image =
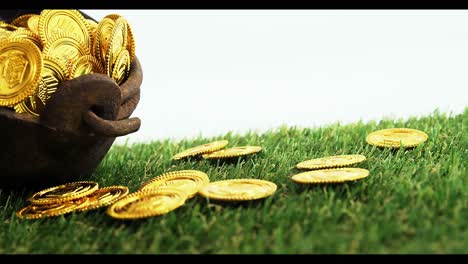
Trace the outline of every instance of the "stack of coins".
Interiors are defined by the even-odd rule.
[[[228,145],[228,140],[219,140],[221,141],[216,141],[190,148],[178,153],[171,158],[174,160],[178,160],[186,158],[193,157],[201,156],[205,159],[229,159],[248,155],[258,153],[263,149],[259,146],[248,146],[234,147],[222,149]]]
[[[356,164],[366,160],[366,156],[357,154],[359,155],[342,155],[330,156],[319,158],[303,161],[297,164],[295,168],[306,170],[310,170],[292,176],[291,179],[295,182],[303,184],[317,184],[340,183],[361,179],[366,177],[370,174],[368,170],[360,168],[342,168]]]
[[[195,170],[182,170],[180,171],[175,171],[162,174],[142,184],[139,190],[129,195],[111,206],[107,210],[107,214],[113,218],[125,220],[144,218],[165,214],[174,210],[184,205],[187,200],[195,196],[202,187],[209,183],[209,178],[207,174],[201,171]]]
[[[13,108],[17,113],[27,113],[38,116],[42,113],[46,104],[56,91],[60,83],[86,74],[95,73],[105,74],[111,78],[119,84],[123,83],[129,75],[131,63],[135,57],[135,44],[132,30],[126,19],[117,14],[111,14],[105,17],[98,23],[90,19],[86,19],[76,10],[44,10],[39,14],[25,14],[13,20],[10,25],[0,21],[0,106]]]
[[[58,216],[76,211],[85,211],[100,208],[112,204],[128,194],[129,190],[126,186],[112,186],[99,189],[98,183],[91,181],[83,181],[79,182],[73,182],[53,187],[37,192],[28,200],[30,204],[22,208],[17,213],[18,218],[35,219]]]
[[[109,207],[107,212],[111,217],[124,220],[144,218],[160,215],[170,212],[184,205],[185,201],[199,194],[209,199],[227,201],[246,201],[262,199],[271,195],[275,192],[277,187],[274,183],[267,181],[255,179],[240,179],[210,182],[208,175],[202,171],[192,170],[182,170],[162,174],[142,184],[138,191],[127,196]]]

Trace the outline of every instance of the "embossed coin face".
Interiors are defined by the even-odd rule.
[[[74,65],[71,71],[71,76],[70,74],[69,79],[72,79],[78,77],[82,75],[93,73],[104,73],[104,69],[102,65],[95,57],[90,55],[85,55],[87,56],[82,56]]]
[[[131,27],[127,20],[126,22],[127,32],[126,48],[129,52],[130,57],[130,61],[131,63],[134,59],[135,57],[135,44],[134,35]],[[123,17],[117,14],[109,14],[104,17],[112,20],[115,22],[120,18],[122,18]]]
[[[339,155],[335,156],[330,156],[321,158],[313,159],[301,162],[296,165],[296,168],[301,169],[311,169],[330,168],[347,166],[351,165],[356,164],[365,160],[367,158],[363,155]]]
[[[107,72],[108,76],[112,77],[114,65],[115,65],[118,57],[121,52],[126,49],[127,37],[127,23],[125,19],[121,17],[116,20],[112,31],[110,40],[108,48],[106,55],[106,61],[105,65]],[[125,57],[128,57],[128,62],[130,59],[128,53]],[[129,62],[125,64],[129,64]]]
[[[33,32],[37,34],[39,34],[39,15],[34,14],[28,19],[27,24],[27,28]]]
[[[81,208],[87,204],[89,200],[87,197],[77,199],[60,203],[53,204],[39,205],[32,204],[27,206],[20,209],[16,214],[19,218],[32,219],[36,219],[57,216],[73,212]]]
[[[203,158],[208,159],[212,159],[231,158],[238,157],[256,153],[260,152],[263,149],[259,146],[244,146],[240,147],[235,147],[221,150],[206,154],[203,155]]]
[[[113,67],[113,70],[111,75],[112,79],[116,81],[116,83],[121,84],[127,77],[129,73],[130,69],[130,58],[129,53],[127,50],[123,49],[118,56]]]
[[[165,214],[182,206],[185,202],[187,198],[187,194],[183,191],[175,188],[166,187],[168,188],[162,188],[139,191],[128,195],[118,201],[109,207],[108,206],[107,214],[114,218],[121,219],[134,219],[145,218]]]
[[[101,21],[100,20],[96,29],[95,41],[93,47],[93,52],[95,57],[101,61],[105,62],[106,58],[106,56],[110,43],[110,41],[114,27],[115,23],[112,19],[108,18],[103,18]]]
[[[314,170],[301,173],[292,176],[292,180],[298,183],[309,184],[334,183],[339,183],[348,181],[352,181],[364,178],[369,175],[369,171],[365,169],[359,168],[337,168],[333,169]]]
[[[59,84],[65,80],[65,76],[69,75],[67,67],[57,58],[45,55],[43,59],[43,68],[41,74],[41,78],[37,88],[34,94],[21,102],[14,107],[15,111],[19,113],[29,113],[33,115],[38,116],[42,113],[48,100],[52,97],[53,93],[55,93]]]
[[[39,33],[43,42],[46,43],[50,42],[60,36],[66,36],[73,39],[79,43],[80,45],[89,49],[91,43],[90,40],[90,30],[88,24],[83,16],[76,10],[62,10],[54,9],[52,10],[44,10],[42,11],[38,21]]]
[[[0,44],[0,106],[13,106],[33,94],[39,81],[41,71],[43,64],[41,53],[39,49],[32,43],[26,40],[3,40]]]
[[[212,182],[207,185],[201,189],[199,193],[203,196],[207,198],[216,200],[233,201],[241,201],[254,200],[263,198],[267,197],[271,195],[276,191],[277,187],[273,182],[263,180],[253,179],[233,179],[231,180],[227,180]]]
[[[405,147],[414,147],[424,142],[428,139],[428,135],[426,133],[419,130],[406,128],[392,128],[388,129],[385,129],[373,132],[367,135],[366,140],[368,144],[380,147],[396,148]]]
[[[61,60],[62,64],[67,65],[71,63],[72,64],[76,63],[81,57],[89,54],[89,50],[85,47],[81,46],[80,43],[75,40],[74,39],[62,36],[58,36],[58,37],[50,42],[48,42],[44,48],[44,54],[50,56],[57,58]]]
[[[154,178],[143,184],[140,190],[145,190],[163,187],[169,187],[178,189],[186,192],[189,198],[193,197],[202,187],[209,183],[209,179],[207,174],[201,171],[193,170],[181,170],[162,174]]]
[[[115,25],[111,36],[110,43],[110,48],[112,51],[114,55],[115,55],[119,54],[121,50],[126,48],[128,37],[127,26],[128,24],[126,19],[122,17],[119,17],[119,18],[115,20]]]
[[[202,154],[211,152],[219,150],[223,148],[228,144],[228,140],[219,140],[221,141],[216,141],[208,143],[198,146],[187,149],[179,153],[178,153],[171,158],[174,160],[178,160],[184,158],[195,156]]]
[[[28,200],[33,204],[48,204],[61,203],[72,200],[87,196],[94,192],[98,189],[98,183],[90,181],[82,181],[78,182],[73,182],[49,188],[36,193]]]
[[[103,207],[108,206],[125,196],[129,193],[128,187],[124,186],[111,186],[109,187],[101,188],[87,196],[88,201],[86,205],[78,209],[78,211],[84,211],[96,209]]]

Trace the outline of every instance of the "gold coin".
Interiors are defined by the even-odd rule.
[[[348,181],[352,181],[364,178],[369,175],[369,171],[365,169],[359,168],[334,168],[336,169],[331,169],[315,170],[303,172],[292,176],[292,180],[298,183],[309,184],[334,183],[339,183]]]
[[[129,192],[128,187],[124,186],[112,186],[108,187],[102,188],[85,197],[88,199],[88,203],[84,206],[78,209],[78,211],[84,211],[96,209],[103,207],[108,206],[114,203],[120,199],[126,196]]]
[[[43,45],[40,36],[29,30],[24,28],[19,28],[16,30],[11,32],[11,33],[8,38],[12,40],[17,39],[26,39],[32,42],[41,50],[43,49]]]
[[[202,158],[209,159],[231,158],[232,158],[256,153],[261,151],[263,149],[259,146],[244,146],[240,147],[235,147],[221,150],[210,153],[204,154]]]
[[[24,14],[14,19],[11,23],[13,25],[18,27],[22,27],[27,28],[28,26],[28,21],[31,17],[35,15],[36,14]]]
[[[134,62],[133,61],[135,57],[135,44],[134,35],[129,23],[127,21],[127,43],[126,48],[129,52],[130,56],[130,62]],[[110,14],[104,17],[112,20],[115,21],[120,18],[121,18],[121,16],[117,14]]]
[[[114,27],[115,23],[112,19],[108,18],[103,18],[98,24],[97,28],[95,32],[95,36],[93,48],[93,53],[96,58],[101,61],[105,62],[106,58],[106,55],[109,47],[110,41]]]
[[[136,47],[135,43],[134,34],[130,25],[131,24],[127,24],[128,38],[127,43],[127,47],[126,47],[129,52],[130,56],[130,60],[132,63],[136,55],[135,54]]]
[[[55,35],[56,39],[53,39],[45,45],[44,50],[44,54],[47,55],[58,58],[62,61],[62,64],[67,65],[67,67],[71,68],[71,64],[73,64],[77,62],[80,57],[91,54],[88,48],[83,46],[77,41],[75,39],[71,38],[58,34],[59,35]]]
[[[193,170],[180,170],[182,171],[177,171],[165,173],[154,178],[142,184],[140,190],[146,190],[161,187],[167,187],[176,188],[182,190],[187,193],[188,197],[189,198],[193,197],[202,187],[209,183],[209,179],[207,174],[201,171]]]
[[[91,44],[90,39],[90,29],[86,20],[77,10],[62,10],[54,9],[52,10],[43,10],[40,15],[39,20],[39,34],[42,40],[46,44],[54,40],[59,36],[64,36],[76,40],[80,45],[89,49]]]
[[[122,17],[118,14],[109,14],[107,15],[103,18],[108,18],[114,21],[115,21],[119,18]]]
[[[107,214],[113,218],[122,219],[135,219],[151,217],[165,214],[178,208],[184,204],[187,198],[187,195],[184,191],[174,188],[167,187],[167,188],[150,189],[133,193],[126,196],[110,206],[107,210]]]
[[[187,149],[179,153],[178,153],[171,158],[174,160],[178,160],[184,158],[195,156],[206,153],[208,153],[219,150],[223,148],[228,144],[228,140],[219,140],[221,141],[216,141],[205,144]]]
[[[125,49],[123,49],[117,57],[117,58],[113,67],[111,77],[117,84],[121,84],[128,76],[130,71],[130,59],[129,52]]]
[[[87,204],[89,199],[86,197],[81,198],[61,203],[41,205],[37,205],[33,204],[27,206],[20,209],[16,214],[19,218],[32,219],[37,219],[49,217],[53,217],[73,212],[81,208]]]
[[[91,19],[86,19],[87,25],[88,23],[88,27],[90,30],[90,32],[92,32],[97,29],[98,23]]]
[[[297,164],[295,168],[302,169],[316,169],[327,168],[342,167],[351,165],[359,163],[367,159],[364,155],[338,155],[336,156],[331,156],[320,158],[303,161]]]
[[[0,29],[6,30],[9,31],[13,31],[19,28],[15,26],[2,21],[0,21]]]
[[[37,88],[34,95],[30,96],[15,106],[14,108],[17,113],[28,113],[33,115],[38,116],[42,113],[48,100],[52,97],[52,94],[56,92],[59,84],[64,81],[67,75],[69,75],[67,68],[60,60],[54,57],[49,56],[45,55],[43,59],[43,68],[41,74],[41,78]]]
[[[0,44],[0,106],[13,106],[34,93],[40,78],[41,71],[43,64],[41,52],[33,43],[27,40],[16,40],[3,40]]]
[[[428,139],[428,135],[426,133],[419,130],[406,128],[390,128],[376,131],[371,133],[367,135],[366,140],[368,144],[380,147],[398,148],[400,147],[414,147],[424,142]]]
[[[112,77],[113,69],[117,59],[121,51],[126,49],[127,41],[127,21],[122,17],[116,20],[112,32],[107,51],[105,55],[105,62],[106,72],[109,77]]]
[[[275,183],[269,181],[254,179],[234,179],[230,180],[227,180],[212,182],[206,185],[198,192],[203,196],[207,198],[216,200],[233,201],[241,201],[254,200],[263,198],[267,197],[271,195],[276,191],[277,187]]]
[[[48,204],[61,203],[72,200],[87,196],[94,192],[98,189],[98,183],[91,181],[81,181],[77,182],[73,182],[60,185],[43,190],[36,193],[28,200],[33,204]]]
[[[9,31],[3,28],[0,28],[0,41],[9,37],[11,33],[11,31]]]
[[[33,33],[38,34],[39,34],[39,15],[35,14],[34,14],[28,19],[27,24],[27,28],[33,32]]]
[[[36,113],[35,107],[37,106],[33,105],[35,101],[34,100],[33,96],[31,96],[27,98],[22,102],[18,104],[13,107],[16,113],[27,113],[38,117],[39,115],[40,114]]]
[[[100,61],[99,61],[93,56],[89,55],[85,55],[78,59],[74,65],[73,65],[71,70],[68,79],[72,79],[78,77],[82,75],[94,73],[103,73],[105,72],[103,67]]]

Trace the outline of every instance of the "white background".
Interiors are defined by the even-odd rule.
[[[199,136],[218,136],[230,131],[242,133],[250,129],[261,131],[283,125],[316,126],[338,122],[344,123],[373,120],[390,117],[401,118],[430,114],[437,108],[444,112],[461,113],[468,102],[468,11],[436,10],[82,10],[98,20],[110,13],[120,14],[128,20],[134,32],[137,48],[136,53],[143,67],[144,76],[141,88],[141,100],[133,115],[142,118],[142,128],[136,133],[118,139],[117,143],[170,139],[192,138]]]

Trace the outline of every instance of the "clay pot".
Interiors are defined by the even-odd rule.
[[[139,102],[140,96],[140,87],[142,80],[142,68],[136,57],[131,66],[131,71],[127,80],[119,86],[115,81],[103,74],[89,74],[61,83],[53,96],[49,101],[40,117],[36,117],[28,114],[20,114],[8,109],[0,107],[0,160],[0,188],[49,186],[77,180],[84,180],[92,174],[106,154],[116,138],[135,132],[140,128],[141,120],[135,117],[129,118]],[[30,13],[35,13],[39,14],[41,10],[0,10],[0,18],[8,22],[21,14]]]

